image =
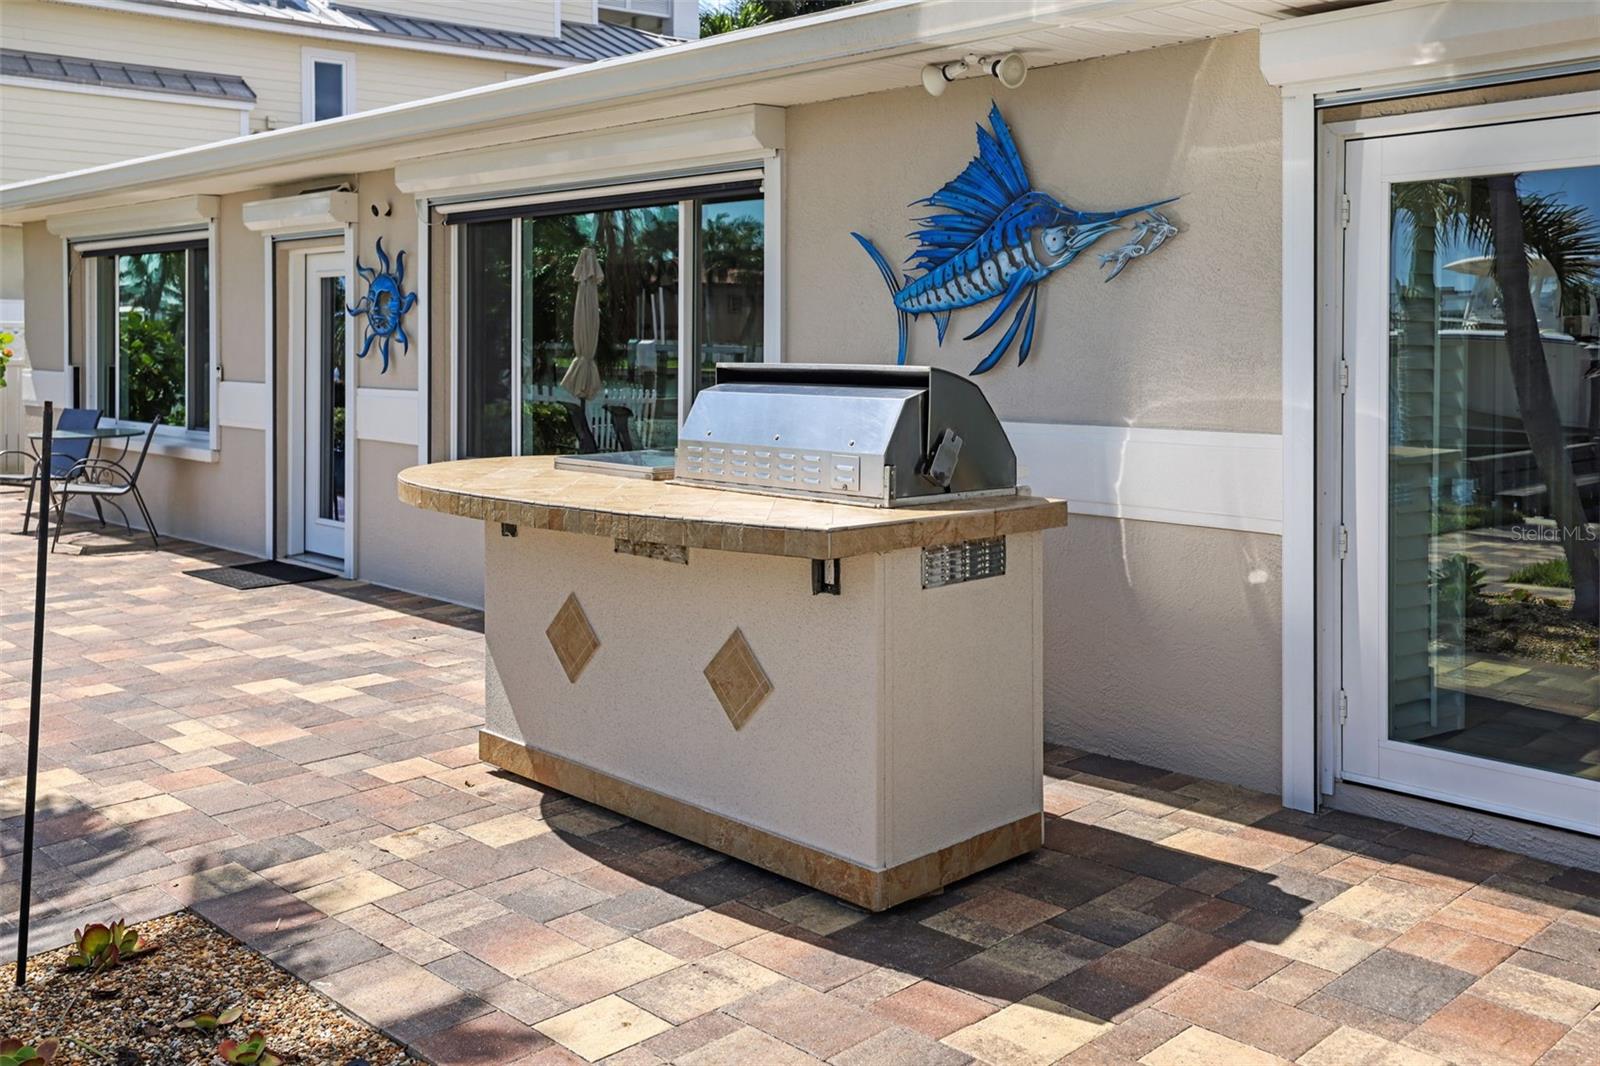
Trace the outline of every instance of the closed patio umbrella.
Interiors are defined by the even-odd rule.
[[[582,403],[600,393],[603,383],[594,357],[598,341],[599,321],[598,287],[603,278],[594,246],[586,246],[580,251],[573,273],[577,286],[573,314],[572,336],[574,357],[561,382],[561,386]]]

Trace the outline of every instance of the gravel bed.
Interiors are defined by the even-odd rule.
[[[412,1062],[400,1045],[342,1011],[322,994],[288,974],[263,956],[191,913],[182,912],[136,924],[135,928],[158,948],[95,977],[63,968],[70,947],[37,954],[29,960],[27,988],[16,989],[14,962],[0,971],[0,1038],[41,1039],[54,1035],[64,1042],[54,1063],[88,1066],[181,1066],[216,1063],[215,1048],[224,1038],[244,1039],[254,1030],[263,1031],[272,1050],[298,1066],[401,1066]],[[173,1024],[201,1011],[220,1011],[234,1004],[243,1008],[242,1020],[212,1032],[176,1028]]]

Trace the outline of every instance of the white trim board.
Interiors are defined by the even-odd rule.
[[[395,169],[395,182],[399,191],[416,194],[441,194],[500,187],[531,186],[553,182],[617,181],[629,174],[657,171],[667,166],[700,167],[711,161],[757,160],[784,146],[786,116],[782,108],[753,105],[682,117],[534,140],[472,152],[457,152],[400,163]]]
[[[272,415],[271,408],[271,391],[266,382],[232,381],[224,379],[218,383],[218,400],[216,420],[218,426],[264,431],[269,427]]]
[[[53,235],[75,241],[145,233],[153,234],[206,227],[217,217],[219,197],[207,195],[194,195],[58,215],[50,218],[45,225]]]
[[[349,191],[327,191],[247,202],[243,205],[242,216],[245,227],[254,232],[275,234],[304,233],[308,234],[325,232],[355,222],[358,216],[357,194]]]
[[[41,405],[48,401],[55,403],[60,409],[71,405],[71,373],[66,370],[52,370],[23,366],[12,368],[18,372],[17,381],[22,391],[23,403],[27,405]]]
[[[1036,493],[1066,499],[1072,513],[1278,535],[1282,530],[1282,437],[1271,434],[1009,421],[1004,425],[1019,459],[1019,481]]]
[[[1462,2],[1455,0],[1392,0],[1386,3],[1349,7],[1263,26],[1260,35],[1260,68],[1270,84],[1319,93],[1425,84],[1591,60],[1600,46],[1600,23],[1592,3]]]
[[[415,446],[419,443],[419,390],[370,387],[357,387],[358,399],[357,407],[360,412],[356,426],[356,435],[359,440],[368,440]]]

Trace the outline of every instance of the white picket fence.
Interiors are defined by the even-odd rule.
[[[633,414],[631,429],[638,447],[647,448],[653,446],[650,439],[657,400],[654,390],[638,384],[625,382],[612,382],[604,385],[600,394],[589,399],[584,405],[586,420],[601,452],[621,450],[624,445],[617,435],[611,416],[604,408],[608,405],[626,406]],[[524,402],[576,403],[578,399],[561,387],[541,383],[524,389]]]
[[[16,355],[8,366],[6,387],[0,389],[0,450],[28,451],[27,422],[23,399],[22,379],[27,368],[27,355],[21,322],[0,322],[0,332],[11,332],[16,336],[11,346]],[[20,472],[20,465],[23,461],[14,456],[0,458],[0,472]]]

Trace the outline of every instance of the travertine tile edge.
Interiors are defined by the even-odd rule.
[[[1030,496],[1001,497],[904,508],[875,509],[804,500],[783,500],[751,494],[681,486],[676,483],[552,475],[549,457],[523,457],[516,460],[462,460],[402,470],[397,479],[397,497],[407,505],[456,516],[587,535],[658,542],[666,545],[810,559],[841,558],[1054,528],[1068,523],[1067,505],[1062,501]],[[774,510],[779,502],[789,505],[781,514]]]
[[[926,894],[989,867],[1041,847],[1043,831],[1042,810],[885,870],[870,869],[540,750],[481,729],[478,748],[483,761],[810,886],[874,912]]]

